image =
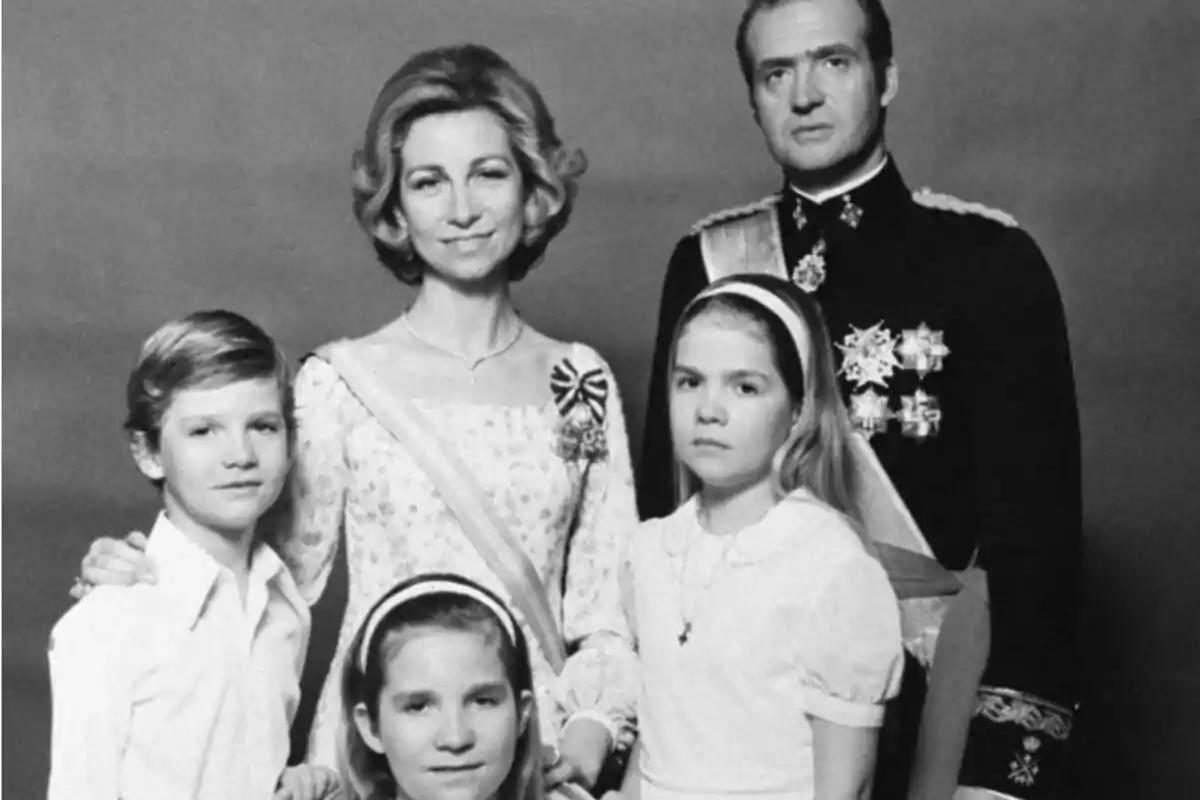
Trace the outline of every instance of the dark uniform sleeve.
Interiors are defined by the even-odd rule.
[[[708,284],[697,235],[684,237],[677,245],[668,266],[661,297],[657,333],[649,389],[637,486],[639,513],[643,519],[668,515],[675,509],[672,446],[670,433],[667,385],[667,370],[675,327],[686,306]]]
[[[993,249],[972,293],[978,299],[971,371],[971,421],[980,514],[979,563],[987,572],[991,623],[991,649],[964,763],[963,782],[995,789],[1017,797],[1043,797],[1064,751],[1076,694],[1074,678],[1078,575],[1081,555],[1081,478],[1079,421],[1064,310],[1051,270],[1036,244],[1025,232],[1009,229]]]

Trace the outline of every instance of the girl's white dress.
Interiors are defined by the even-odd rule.
[[[473,469],[475,478],[519,540],[538,571],[569,646],[577,647],[561,676],[555,676],[530,629],[523,626],[530,646],[545,738],[574,714],[590,715],[626,737],[634,712],[636,681],[617,577],[621,540],[637,522],[627,438],[620,397],[609,368],[593,349],[577,343],[558,365],[558,391],[589,372],[593,398],[598,383],[607,384],[604,403],[574,403],[566,415],[553,400],[543,405],[504,406],[412,400],[443,440]],[[302,594],[313,603],[325,587],[343,531],[347,551],[349,595],[331,672],[324,684],[310,738],[308,760],[335,768],[340,711],[340,670],[348,646],[370,606],[397,582],[423,572],[451,572],[477,580],[513,605],[507,591],[480,556],[424,472],[324,360],[313,356],[304,363],[295,381],[297,431],[295,515],[278,544]],[[580,447],[579,436],[564,438],[564,420],[572,415],[602,434],[602,449]],[[551,374],[547,374],[547,397],[551,396]],[[602,410],[589,418],[587,408]]]
[[[903,662],[898,603],[880,563],[868,554],[846,519],[801,490],[784,499],[759,522],[731,535],[714,535],[702,529],[694,496],[671,516],[642,523],[628,545],[631,598],[643,679],[639,708],[643,800],[695,800],[746,795],[761,800],[806,800],[813,797],[812,732],[807,715],[850,726],[880,726],[884,701],[898,692]]]

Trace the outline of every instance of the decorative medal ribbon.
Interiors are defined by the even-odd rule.
[[[581,373],[569,359],[565,359],[552,368],[550,383],[555,402],[560,414],[565,417],[577,406],[581,404],[588,410],[595,421],[602,422],[605,418],[607,399],[609,391],[608,383],[602,368],[594,368]]]

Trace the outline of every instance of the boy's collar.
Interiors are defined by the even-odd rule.
[[[146,553],[153,560],[157,574],[158,584],[165,593],[177,600],[189,628],[197,623],[219,578],[230,572],[218,563],[213,557],[177,527],[164,512],[160,512],[150,535]],[[283,596],[300,611],[307,612],[307,607],[300,598],[286,567],[275,551],[264,543],[256,542],[252,548],[249,579],[252,584],[263,584],[269,586],[274,581]]]

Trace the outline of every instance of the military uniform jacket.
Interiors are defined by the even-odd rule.
[[[996,691],[982,702],[996,722],[1029,717],[1029,706],[1045,700],[1067,707],[1075,701],[1073,652],[1081,521],[1080,448],[1078,417],[1064,312],[1054,278],[1036,243],[1007,214],[926,191],[911,193],[893,162],[867,183],[817,206],[786,189],[750,206],[713,215],[677,244],[664,284],[638,488],[642,517],[664,516],[675,507],[667,401],[669,350],[681,311],[710,281],[701,249],[701,231],[730,224],[750,214],[773,214],[782,246],[777,271],[816,292],[834,343],[840,387],[854,423],[865,433],[939,561],[955,571],[975,563],[987,570],[991,613],[991,653],[982,683]],[[995,752],[1011,793],[1036,783],[1038,754],[1016,746]],[[1066,738],[1061,726],[1050,733]]]

